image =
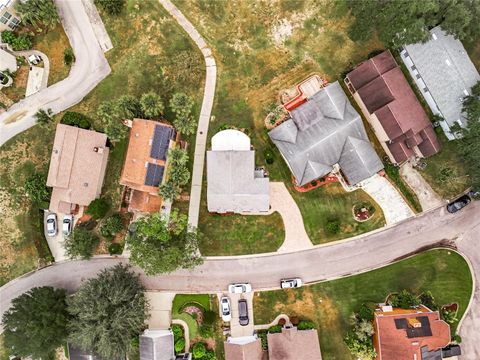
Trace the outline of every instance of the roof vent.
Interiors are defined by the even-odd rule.
[[[55,149],[52,151],[56,154],[58,154],[58,150],[56,149]]]
[[[103,154],[104,150],[102,147],[94,147],[93,151],[100,154]]]
[[[88,182],[86,182],[82,185],[85,187],[88,187]]]
[[[470,95],[469,94],[467,90],[465,89],[464,88],[463,92],[465,95],[466,96]]]
[[[445,63],[449,66],[451,66],[451,63],[448,58],[447,60],[446,58]]]
[[[432,38],[435,40],[437,40],[437,38],[436,34],[432,33]]]

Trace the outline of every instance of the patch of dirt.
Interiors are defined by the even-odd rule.
[[[274,25],[271,33],[271,37],[273,41],[277,46],[283,44],[292,34],[294,29],[292,24],[285,18],[279,21],[276,25]]]
[[[4,123],[6,124],[10,124],[15,122],[20,119],[25,115],[26,115],[28,111],[26,110],[21,110],[23,111],[18,111],[13,114],[8,118],[6,119]]]

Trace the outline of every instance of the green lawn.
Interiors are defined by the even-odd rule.
[[[362,303],[369,302],[382,302],[389,293],[406,289],[414,293],[420,293],[427,290],[431,291],[439,305],[455,302],[459,304],[458,320],[462,317],[468,305],[472,289],[472,277],[467,264],[461,256],[448,250],[431,250],[400,262],[374,271],[338,280],[321,283],[295,290],[262,292],[254,296],[254,316],[256,324],[269,323],[280,313],[294,315],[314,321],[318,327],[322,356],[325,360],[334,359],[351,359],[342,339],[350,328],[349,318],[353,312],[358,310]],[[452,328],[452,334],[456,328],[456,323]]]
[[[448,141],[443,132],[437,131],[437,135],[442,144],[442,151],[426,160],[427,166],[421,173],[437,193],[445,199],[451,199],[466,190],[470,185],[470,179],[466,173],[463,160],[458,153],[457,145],[456,141]]]
[[[243,2],[235,3],[211,1],[182,1],[174,2],[206,39],[214,53],[218,68],[217,87],[213,111],[214,119],[210,122],[209,139],[224,127],[234,127],[242,129],[250,136],[256,152],[256,165],[267,167],[272,181],[282,181],[286,183],[300,208],[305,219],[307,230],[315,244],[355,235],[381,226],[385,223],[380,210],[371,221],[361,224],[354,221],[351,215],[351,209],[354,203],[369,198],[362,192],[333,194],[323,189],[307,194],[299,194],[293,191],[291,185],[291,173],[276,148],[270,141],[264,126],[265,108],[277,100],[282,91],[293,86],[313,72],[319,73],[332,82],[341,78],[342,73],[365,58],[369,52],[383,46],[376,40],[360,45],[349,40],[346,36],[347,25],[351,20],[347,15],[347,9],[339,2],[328,1],[324,3],[301,1],[282,1],[274,3]],[[261,228],[267,221],[269,228],[279,223],[275,218],[219,217],[208,215],[202,204],[199,227],[212,239],[212,244],[202,245],[202,253],[213,255],[243,253],[231,248],[230,239],[238,243],[237,236],[241,236],[240,248],[249,248],[253,242],[251,235],[255,235],[260,243],[264,240],[263,234],[272,232]],[[291,36],[282,43],[275,42],[275,34],[278,19],[285,19],[295,26]],[[325,235],[325,219],[342,217],[342,234]],[[268,148],[274,153],[275,161],[270,165],[265,164],[264,153]],[[265,250],[256,244],[255,253]],[[272,249],[279,244],[268,241]],[[280,235],[275,235],[276,240],[280,239]]]
[[[196,294],[190,294],[186,295],[182,294],[179,294],[175,296],[172,306],[172,318],[184,320],[188,324],[189,330],[189,335],[190,339],[195,339],[199,334],[199,329],[197,321],[189,314],[180,312],[181,308],[186,304],[191,303],[195,303],[199,304],[206,310],[210,310],[210,296],[203,294],[200,295]]]

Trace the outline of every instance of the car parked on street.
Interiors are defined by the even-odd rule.
[[[46,226],[47,234],[49,237],[53,237],[56,236],[57,232],[57,218],[55,213],[51,213],[47,215],[46,222]]]
[[[471,198],[467,195],[463,195],[451,203],[450,202],[447,206],[447,211],[450,213],[455,213],[460,210],[464,208],[466,206],[471,202]]]
[[[239,294],[240,293],[247,293],[252,291],[252,288],[250,284],[248,283],[239,283],[235,284],[230,284],[228,288],[228,291],[231,293]]]
[[[229,297],[223,296],[220,302],[221,306],[222,320],[226,322],[232,321],[231,320],[231,309]]]
[[[298,288],[302,286],[302,280],[299,278],[292,278],[290,279],[282,279],[280,284],[282,289],[293,288]]]
[[[62,232],[64,236],[69,236],[71,233],[73,225],[73,216],[71,215],[64,215],[63,221],[62,224]]]
[[[246,326],[249,324],[248,309],[247,300],[245,299],[241,299],[238,301],[239,317],[239,324],[242,326]]]

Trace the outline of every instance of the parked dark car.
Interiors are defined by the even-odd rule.
[[[470,196],[470,198],[474,199],[474,200],[478,198],[480,198],[480,190],[476,189],[472,189],[468,192],[468,196]]]
[[[248,311],[247,300],[244,299],[240,299],[238,303],[239,317],[239,322],[241,326],[246,326],[249,324]]]
[[[460,210],[466,206],[471,202],[471,198],[467,195],[463,195],[451,203],[447,205],[447,211],[450,213],[455,213]]]

